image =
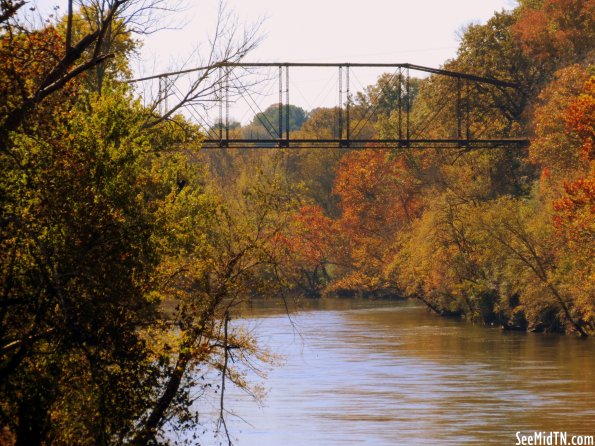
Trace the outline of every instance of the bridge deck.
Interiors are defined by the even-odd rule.
[[[203,148],[213,149],[218,148],[315,148],[326,149],[330,148],[369,149],[383,149],[406,148],[422,149],[435,148],[459,148],[480,149],[504,147],[516,147],[520,148],[528,147],[530,140],[522,138],[487,139],[398,139],[369,139],[365,140],[327,139],[207,139],[203,141]]]

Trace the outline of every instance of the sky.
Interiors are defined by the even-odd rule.
[[[274,0],[227,0],[228,9],[236,12],[243,22],[251,23],[263,18],[261,29],[264,39],[258,48],[249,56],[250,60],[258,61],[391,62],[408,62],[424,65],[437,66],[455,55],[458,40],[457,33],[470,23],[485,22],[495,11],[514,8],[515,2],[511,0],[364,0],[356,1],[336,0],[302,0],[298,1]],[[161,32],[148,40],[145,55],[149,56],[151,52],[165,56],[172,52],[182,52],[191,48],[215,23],[217,0],[187,0],[187,8],[181,15],[180,19],[188,24],[181,29]]]
[[[239,23],[250,28],[252,24],[260,22],[259,33],[262,39],[259,46],[244,59],[253,62],[350,62],[409,63],[437,68],[456,54],[459,36],[464,28],[472,23],[483,23],[497,11],[514,8],[517,3],[513,0],[363,0],[357,2],[342,0],[227,0],[226,9],[236,15]],[[200,62],[189,54],[204,54],[216,23],[219,0],[181,0],[185,5],[182,11],[170,14],[165,18],[169,28],[145,37],[139,57],[132,65],[137,76],[156,74],[183,66],[188,67]],[[339,100],[334,83],[338,83],[338,74],[333,71],[293,70],[290,84],[291,102],[308,110],[320,106],[331,106]],[[352,72],[353,89],[359,89],[374,82],[381,71],[361,70]],[[273,102],[278,90],[274,85],[262,85],[265,92],[257,98],[258,106],[263,109]],[[230,113],[232,117],[245,123],[252,118],[246,104],[238,103]],[[65,12],[64,0],[36,0],[40,11],[46,11],[53,5],[58,5]]]

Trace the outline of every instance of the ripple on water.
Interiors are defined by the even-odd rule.
[[[315,445],[319,446],[412,444],[416,445],[515,444],[515,431],[543,431],[562,430],[571,433],[593,434],[595,389],[595,343],[577,341],[571,338],[512,333],[434,317],[421,308],[395,303],[377,308],[365,308],[313,311],[294,314],[290,323],[286,316],[272,315],[241,321],[257,333],[260,342],[285,357],[283,364],[273,369],[265,383],[269,395],[261,407],[240,392],[228,390],[228,406],[243,419],[230,417],[228,424],[241,445]]]

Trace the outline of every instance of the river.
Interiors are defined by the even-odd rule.
[[[254,309],[251,316],[236,322],[254,331],[260,342],[284,358],[283,363],[273,368],[264,383],[268,393],[261,406],[245,394],[232,390],[227,393],[227,407],[239,417],[228,415],[228,425],[235,443],[241,446],[304,445],[328,446],[355,445],[514,445],[517,441],[515,433],[562,431],[572,434],[595,434],[595,341],[566,336],[511,332],[438,317],[409,302],[329,300],[310,304],[309,308],[287,316],[276,306]]]

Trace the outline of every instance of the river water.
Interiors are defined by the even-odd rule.
[[[345,445],[513,445],[517,441],[515,433],[562,431],[569,434],[595,434],[595,342],[569,336],[517,333],[436,317],[420,306],[405,302],[387,302],[331,300],[311,304],[309,309],[291,314],[291,319],[278,308],[256,308],[250,317],[236,322],[253,330],[260,342],[284,358],[283,363],[273,368],[264,382],[268,394],[260,405],[240,391],[228,390],[226,404],[238,417],[228,415],[228,425],[235,443],[241,446],[296,445],[336,446]]]

